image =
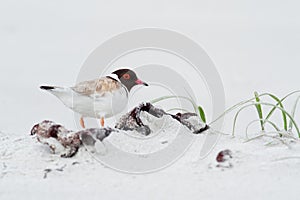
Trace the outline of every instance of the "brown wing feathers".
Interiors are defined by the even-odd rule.
[[[91,95],[95,93],[102,94],[105,92],[111,92],[121,87],[121,84],[117,81],[110,78],[105,77],[103,78],[97,79],[89,81],[86,81],[79,83],[73,87],[71,88],[75,91],[80,94],[85,95]]]

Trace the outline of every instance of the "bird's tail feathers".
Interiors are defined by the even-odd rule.
[[[66,88],[65,87],[53,86],[40,86],[40,89],[49,91],[50,92],[59,92],[62,91],[60,92],[66,91]]]

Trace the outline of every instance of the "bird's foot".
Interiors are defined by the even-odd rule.
[[[83,117],[81,117],[80,120],[80,124],[82,128],[85,128],[85,126]]]
[[[101,127],[104,127],[104,117],[101,117],[100,119],[100,123]]]

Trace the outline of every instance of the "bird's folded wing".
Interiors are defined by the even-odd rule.
[[[120,83],[117,81],[110,78],[104,77],[103,78],[87,81],[81,82],[75,85],[72,89],[73,90],[78,93],[82,95],[89,96],[97,94],[98,95],[103,95],[107,92],[112,92],[122,87],[121,83]]]

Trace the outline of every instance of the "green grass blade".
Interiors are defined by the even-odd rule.
[[[208,124],[210,125],[214,123],[223,117],[230,112],[236,109],[241,106],[251,102],[251,101],[255,100],[255,97],[254,97],[238,103],[227,109],[219,116],[211,122]],[[297,93],[300,93],[300,90],[295,90],[297,91],[294,91],[288,94],[284,97],[281,99],[281,103],[282,102],[289,97]],[[262,93],[264,94],[260,94],[259,97],[267,96],[271,95],[268,93]],[[277,109],[273,107],[274,110]]]
[[[285,113],[287,117],[291,120],[293,125],[295,126],[297,133],[297,134],[300,139],[300,131],[297,124],[291,115],[285,110],[279,106],[269,103],[260,102],[261,105],[263,105],[275,107],[275,109],[278,109]],[[232,134],[234,137],[235,131],[235,129],[238,116],[240,112],[246,108],[257,104],[256,102],[251,102],[253,103],[244,106],[239,109],[236,114],[234,118]]]
[[[256,122],[261,121],[259,118],[258,120],[254,120],[249,123],[246,128],[246,138],[248,138],[248,131],[250,126]],[[269,123],[277,132],[280,132],[280,129],[275,125],[276,124],[271,121],[267,121],[269,120],[265,121],[265,123]]]
[[[265,129],[264,127],[264,123],[262,109],[260,102],[260,99],[258,94],[259,93],[255,92],[254,91],[255,99],[257,103],[255,106],[258,113],[259,118],[262,131],[266,130]]]
[[[225,116],[225,115],[241,106],[251,102],[256,99],[255,98],[255,97],[248,99],[244,101],[238,103],[227,109],[218,117],[208,124],[210,125],[217,121],[221,118]],[[259,97],[262,97],[268,95],[268,93],[262,93],[264,94],[260,94]],[[300,92],[300,90],[295,92],[294,93],[299,92]],[[290,94],[289,95],[293,94],[292,93]]]
[[[300,97],[299,95],[298,97],[295,102],[295,103],[291,112],[291,116],[294,118],[296,110]],[[293,124],[291,120],[290,121],[289,125],[289,129],[290,131],[293,127]]]
[[[200,115],[201,120],[205,123],[206,123],[206,120],[205,113],[202,107],[200,106],[198,106],[198,110]]]
[[[282,102],[284,99],[284,97],[281,101],[279,98],[272,94],[267,93],[267,95],[274,99],[277,103],[276,106],[280,106],[283,110],[284,108],[284,107],[282,103]],[[285,132],[286,130],[287,132],[287,118],[285,112],[282,112],[283,122]],[[273,107],[270,111],[265,119],[265,121],[269,119],[273,113],[275,111],[276,107]]]
[[[238,103],[227,109],[218,117],[208,124],[210,125],[214,123],[223,117],[230,112],[236,109],[241,106],[250,102],[256,98],[253,98],[246,100]]]
[[[164,100],[176,98],[184,99],[189,101],[193,106],[195,114],[196,112],[197,114],[197,106],[195,102],[191,99],[187,97],[183,96],[178,96],[173,95],[169,96],[165,96],[154,99],[149,102],[153,104],[154,104]]]
[[[275,125],[276,124],[271,121],[269,121],[267,120],[266,122],[273,126],[274,129],[278,132],[280,132],[280,129]]]
[[[173,111],[177,110],[177,111],[190,112],[188,110],[180,108],[173,108],[166,111],[167,112]]]

